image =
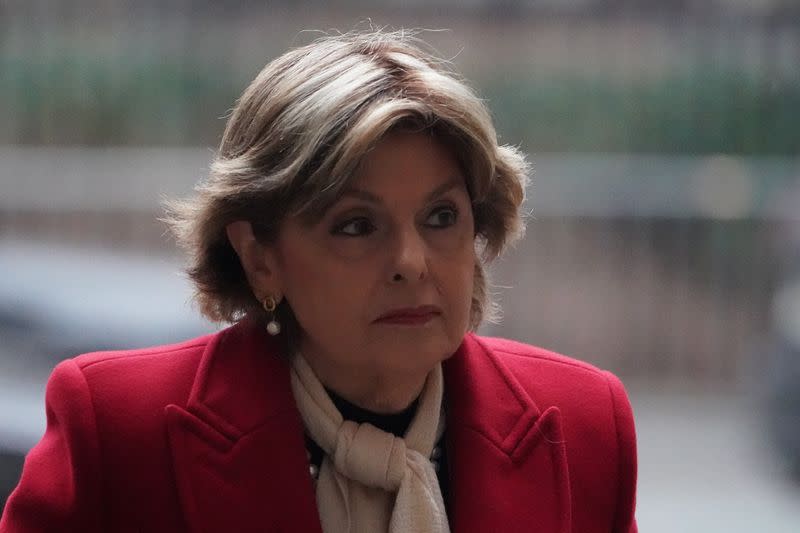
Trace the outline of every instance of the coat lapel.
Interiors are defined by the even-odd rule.
[[[173,404],[166,408],[169,441],[172,452],[176,483],[188,528],[191,532],[234,531],[297,531],[320,532],[320,526],[305,454],[302,425],[291,395],[288,366],[278,355],[278,348],[270,338],[248,321],[243,322],[220,333],[207,345],[186,409]]]
[[[321,533],[312,483],[308,474],[302,423],[292,398],[288,365],[278,356],[279,346],[251,322],[245,321],[216,335],[207,346],[186,408],[171,404],[165,410],[177,486],[188,529],[193,532],[231,531],[297,531]],[[571,528],[569,476],[560,412],[555,406],[541,411],[497,354],[471,333],[444,366],[447,400],[447,450],[450,475],[448,507],[452,532],[505,531],[569,532]]]
[[[501,356],[482,344],[475,335],[466,336],[460,348],[444,365],[447,396],[447,450],[450,467],[449,512],[452,531],[456,533],[501,530],[508,532],[521,531],[554,532],[565,533],[571,531],[571,501],[566,450],[561,423],[561,415],[557,407],[550,407],[542,412],[503,362]]]

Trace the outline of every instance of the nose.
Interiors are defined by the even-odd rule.
[[[390,271],[391,281],[395,283],[404,281],[411,282],[424,280],[428,274],[428,249],[427,244],[416,228],[412,228],[397,232],[394,244]]]

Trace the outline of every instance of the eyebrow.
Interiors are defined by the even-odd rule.
[[[376,204],[383,204],[384,202],[382,198],[368,191],[361,189],[351,187],[343,191],[342,197],[350,197],[359,199]],[[463,178],[459,177],[453,177],[429,193],[426,198],[426,201],[429,202],[438,197],[453,189],[463,185]]]

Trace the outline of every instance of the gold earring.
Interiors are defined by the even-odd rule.
[[[263,299],[262,305],[264,309],[268,314],[269,320],[266,327],[267,331],[270,335],[275,336],[279,334],[281,330],[280,324],[276,319],[275,313],[278,303],[277,299],[273,295],[269,295]]]

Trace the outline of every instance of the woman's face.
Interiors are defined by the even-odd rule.
[[[338,202],[325,212],[320,222],[310,225],[292,217],[282,225],[277,241],[269,251],[276,287],[287,300],[304,332],[300,347],[307,359],[359,376],[411,376],[426,372],[457,349],[469,324],[475,258],[473,214],[465,180],[455,157],[435,138],[425,133],[393,133],[384,138],[364,159],[362,168]]]

